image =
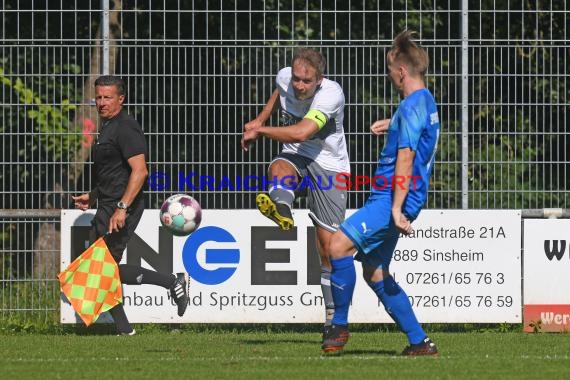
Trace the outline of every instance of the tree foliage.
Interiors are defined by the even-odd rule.
[[[569,61],[557,59],[567,54],[567,43],[563,32],[569,26],[563,3],[524,2],[520,4],[510,4],[510,12],[484,12],[471,14],[469,36],[480,36],[480,41],[472,43],[470,50],[473,64],[470,69],[471,107],[469,130],[469,160],[470,208],[506,208],[517,209],[568,206],[566,191],[568,184],[567,165],[560,165],[567,157],[564,149],[559,148],[565,144],[566,128],[564,106],[568,104],[569,91],[564,77],[555,74],[569,72]],[[497,5],[498,10],[508,9],[508,2]],[[495,40],[512,41],[499,47]],[[486,0],[482,6],[492,6],[491,2]]]

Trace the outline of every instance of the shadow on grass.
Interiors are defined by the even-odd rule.
[[[103,325],[93,325],[89,327],[84,326],[80,325],[70,326],[64,330],[68,333],[83,336],[93,336],[112,335],[116,335],[116,329],[114,325],[108,324]]]
[[[348,356],[361,356],[365,355],[390,356],[400,356],[400,352],[393,350],[371,349],[363,349],[351,350],[350,348],[346,348],[340,355],[347,357]]]
[[[4,315],[0,313],[0,335],[7,334],[17,334],[38,333],[62,335],[68,334],[87,335],[103,335],[114,334],[115,329],[113,324],[95,324],[88,328],[79,323],[75,325],[61,324],[55,314],[33,313],[26,315],[25,313]],[[193,323],[191,324],[134,324],[138,333],[153,332],[200,333],[249,333],[253,332],[262,333],[313,333],[318,334],[322,328],[322,324],[217,324]],[[441,332],[517,332],[522,330],[521,324],[430,324],[425,326],[428,333]],[[393,324],[351,324],[351,332],[399,332],[398,328]]]
[[[316,339],[266,339],[268,340],[260,339],[240,339],[239,341],[244,344],[251,345],[257,345],[278,344],[282,343],[295,344],[308,344],[313,345],[317,344],[320,345],[320,341]]]

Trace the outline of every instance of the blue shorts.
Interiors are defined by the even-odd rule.
[[[364,206],[354,213],[341,224],[340,228],[343,232],[353,243],[358,250],[355,259],[370,267],[388,269],[399,237],[399,233],[393,221],[391,210],[391,197],[384,195],[371,195],[366,202]]]

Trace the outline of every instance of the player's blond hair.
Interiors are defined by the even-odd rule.
[[[410,30],[405,30],[396,36],[392,45],[388,53],[395,62],[406,65],[409,71],[414,75],[418,75],[425,76],[429,65],[429,57],[426,51],[412,39],[417,33]]]
[[[310,48],[299,48],[295,50],[291,63],[291,66],[299,59],[306,61],[308,64],[316,69],[316,74],[317,78],[321,78],[325,72],[326,66],[326,61],[324,56],[318,51],[314,49]]]

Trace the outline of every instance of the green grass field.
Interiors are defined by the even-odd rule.
[[[320,333],[286,328],[271,332],[268,328],[188,328],[176,330],[143,327],[134,337],[119,337],[95,330],[62,331],[53,333],[7,332],[0,333],[0,370],[4,379],[159,379],[324,379],[328,378],[367,379],[371,378],[404,379],[570,379],[570,334],[525,334],[521,332],[433,332],[429,335],[438,345],[442,354],[437,358],[403,358],[398,355],[406,344],[404,334],[393,332],[354,330],[344,353],[338,356],[324,356],[320,349]]]

